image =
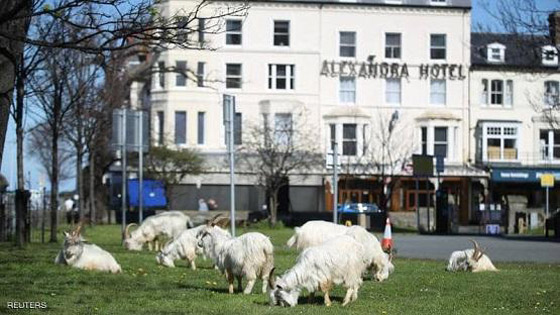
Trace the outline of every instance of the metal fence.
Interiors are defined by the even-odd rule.
[[[32,243],[48,242],[50,236],[51,216],[50,205],[43,191],[32,191],[28,203],[28,211],[26,221],[29,228],[27,238]],[[3,195],[3,206],[0,210],[0,242],[7,242],[15,240],[16,224],[15,197],[15,192],[8,192]],[[59,210],[57,213],[57,227],[66,222],[65,212]]]

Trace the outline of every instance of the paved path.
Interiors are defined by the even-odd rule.
[[[527,262],[550,263],[560,263],[560,242],[556,241],[531,240],[518,238],[510,238],[475,236],[439,236],[407,234],[400,234],[393,234],[394,245],[397,251],[398,257],[414,258],[439,259],[447,261],[452,251],[472,248],[472,244],[469,240],[474,239],[479,243],[482,248],[487,247],[487,252],[493,261],[506,262]]]

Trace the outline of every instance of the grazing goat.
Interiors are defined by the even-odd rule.
[[[64,232],[65,237],[62,250],[60,251],[55,259],[55,264],[60,264],[69,265],[75,268],[87,270],[95,270],[113,273],[121,273],[121,267],[110,253],[93,244],[86,244],[80,233],[82,227],[81,223],[74,231],[68,232]]]
[[[472,272],[491,271],[499,271],[493,264],[488,256],[483,251],[475,240],[471,240],[474,246],[474,249],[467,249],[460,251],[454,251],[451,255],[448,262],[447,271],[455,272],[458,271],[468,271]]]
[[[370,269],[374,279],[380,282],[387,279],[394,270],[394,266],[392,263],[392,254],[388,254],[384,252],[376,236],[369,232],[364,228],[360,226],[352,226],[347,228],[346,235],[350,236],[360,243],[364,248],[366,257],[368,264],[368,269]]]
[[[204,248],[205,253],[210,257],[221,272],[226,274],[229,286],[229,294],[234,292],[233,286],[234,278],[237,278],[238,286],[238,291],[242,291],[242,278],[245,277],[248,281],[243,294],[250,294],[257,278],[261,278],[263,282],[262,292],[266,293],[267,284],[270,272],[274,268],[273,246],[268,237],[260,233],[254,232],[247,233],[237,237],[233,237],[216,225],[223,219],[218,215],[208,222],[207,225],[198,232],[197,237],[199,246]]]
[[[295,245],[298,250],[301,250],[313,246],[319,245],[330,239],[343,235],[349,235],[359,242],[365,249],[369,263],[368,265],[372,272],[373,278],[378,281],[382,281],[388,278],[389,274],[394,271],[394,266],[391,261],[392,255],[383,252],[381,245],[376,237],[365,229],[359,226],[353,226],[349,227],[325,221],[309,221],[300,227],[295,227],[295,234],[288,240],[287,244],[290,248]]]
[[[294,235],[287,242],[288,247],[292,247],[295,245],[297,250],[302,250],[312,246],[319,245],[336,235],[344,235],[347,231],[348,227],[325,221],[309,221],[300,227],[296,227]]]
[[[155,250],[158,251],[158,237],[163,236],[171,238],[176,238],[183,231],[189,227],[192,227],[192,223],[189,217],[178,211],[168,211],[146,218],[140,227],[132,232],[130,232],[130,228],[138,224],[132,223],[127,225],[125,231],[125,236],[124,245],[125,249],[138,251],[142,249],[143,244],[148,243],[148,247],[151,252],[152,248],[152,241],[154,244]]]
[[[271,305],[294,306],[298,303],[298,298],[302,289],[309,291],[312,295],[318,289],[324,292],[324,303],[329,307],[332,303],[328,294],[334,285],[342,284],[347,290],[342,306],[346,306],[349,303],[356,300],[358,296],[358,291],[362,283],[362,273],[366,270],[368,263],[365,256],[364,247],[350,236],[343,235],[332,239],[320,245],[307,248],[298,256],[296,264],[279,278],[271,282],[269,296]],[[270,277],[272,278],[272,271]]]
[[[196,270],[195,260],[197,256],[203,253],[202,248],[198,246],[198,242],[196,238],[197,233],[205,226],[202,225],[197,227],[183,231],[178,237],[168,242],[160,252],[156,256],[157,263],[167,267],[175,268],[174,261],[180,259],[186,259],[190,264],[192,270]]]

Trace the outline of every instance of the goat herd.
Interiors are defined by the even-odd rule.
[[[141,250],[144,244],[148,244],[149,249],[158,250],[158,238],[163,236],[171,239],[159,252],[156,257],[157,263],[169,267],[174,267],[174,261],[180,259],[188,260],[192,269],[196,270],[195,257],[202,254],[211,258],[215,265],[227,278],[230,293],[234,293],[234,280],[237,279],[238,291],[242,290],[242,278],[246,278],[247,284],[242,293],[250,294],[257,278],[262,279],[262,293],[268,293],[271,305],[296,306],[302,288],[306,290],[312,295],[318,290],[324,292],[324,302],[327,306],[331,305],[329,293],[333,286],[341,284],[347,289],[342,306],[355,301],[365,273],[370,269],[373,280],[384,281],[393,271],[392,254],[385,253],[376,237],[360,226],[345,226],[323,221],[309,221],[300,227],[296,227],[294,235],[288,240],[287,245],[301,251],[294,266],[288,270],[280,277],[273,278],[274,266],[273,245],[268,237],[258,232],[249,232],[234,238],[223,228],[229,219],[219,215],[207,221],[207,224],[193,227],[189,217],[178,211],[169,211],[148,218],[134,231],[130,233],[131,223],[126,227],[124,247],[129,250]],[[70,232],[64,232],[65,237],[63,247],[55,259],[55,263],[68,265],[85,270],[95,270],[117,273],[121,272],[121,267],[110,253],[93,244],[85,243],[80,231],[82,224]],[[497,270],[478,244],[473,239],[474,249],[457,250],[450,255],[447,271],[493,271]]]

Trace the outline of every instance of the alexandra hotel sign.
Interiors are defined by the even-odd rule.
[[[374,55],[366,62],[350,61],[332,61],[324,60],[321,69],[320,75],[328,77],[338,77],[343,76],[365,78],[409,78],[410,74],[408,63],[390,63],[384,62],[380,63],[374,62]],[[410,66],[418,69],[416,76],[420,79],[439,79],[462,80],[466,79],[465,72],[465,68],[459,64],[421,64],[418,66]]]

